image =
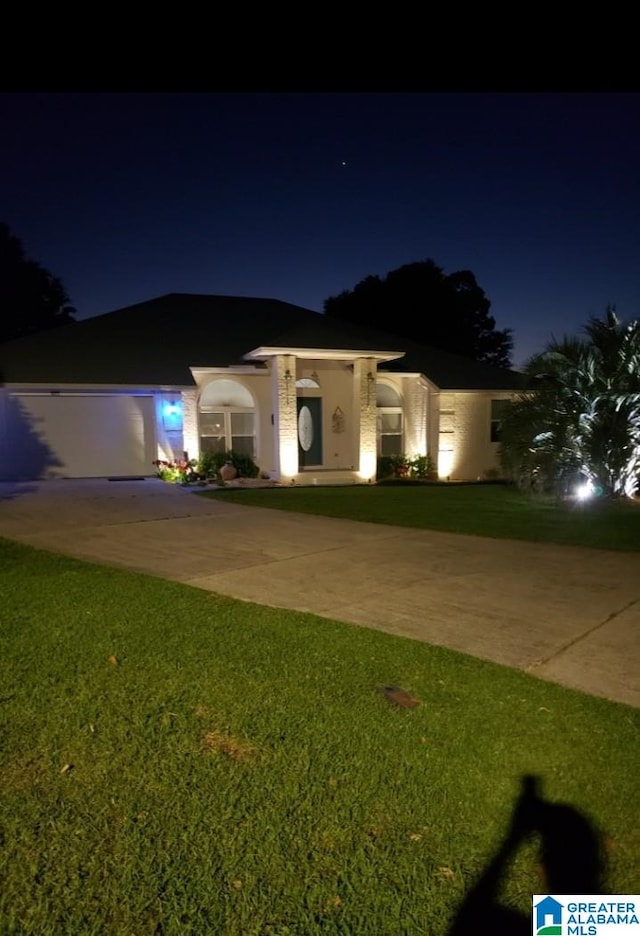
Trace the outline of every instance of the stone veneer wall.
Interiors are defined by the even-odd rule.
[[[195,388],[182,391],[183,413],[183,450],[187,452],[189,459],[198,458],[200,454],[199,422],[198,418],[197,395],[199,391]]]
[[[292,355],[277,355],[272,362],[272,383],[274,426],[276,442],[274,456],[276,480],[286,481],[296,476],[298,472],[297,409],[296,394],[296,358]],[[285,376],[289,371],[290,379]]]
[[[410,377],[405,380],[404,393],[404,412],[405,416],[404,451],[407,456],[412,458],[418,455],[426,455],[428,450],[427,437],[428,417],[428,390],[420,378]]]
[[[491,415],[491,401],[495,399],[511,399],[513,394],[503,391],[464,392],[440,393],[439,457],[438,470],[441,477],[449,477],[453,480],[470,480],[483,479],[500,472],[499,449],[498,443],[492,443],[490,439]]]
[[[375,479],[377,460],[377,427],[376,386],[375,381],[377,368],[375,359],[363,358],[354,360],[354,403],[353,407],[354,417],[354,463],[362,480]],[[368,379],[370,374],[374,380]]]

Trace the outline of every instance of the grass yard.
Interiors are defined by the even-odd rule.
[[[0,792],[1,870],[0,929],[3,934],[161,936],[326,936],[445,936],[452,913],[503,837],[523,774],[539,774],[549,799],[567,802],[587,814],[607,836],[606,892],[636,893],[640,871],[638,710],[560,688],[518,672],[413,641],[308,615],[251,605],[150,577],[87,564],[0,540],[0,630],[2,649]],[[539,885],[532,843],[519,851],[502,890],[503,901],[526,914]],[[380,490],[329,491],[333,497],[348,497],[367,515],[383,496],[429,506],[429,493]],[[411,710],[394,707],[376,689],[389,683],[401,686],[422,703]],[[238,497],[283,504],[307,493],[277,491]]]
[[[222,498],[237,503],[370,522],[484,536],[628,551],[640,551],[640,500],[596,501],[558,505],[553,499],[526,495],[509,486],[498,484],[463,484],[423,485],[400,482],[370,486],[271,488],[253,489],[229,488],[205,493],[201,496]]]

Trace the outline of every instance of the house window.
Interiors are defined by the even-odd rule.
[[[501,438],[501,430],[502,422],[506,409],[510,404],[510,400],[491,400],[490,442],[500,442]]]
[[[256,453],[255,436],[255,415],[252,395],[240,382],[227,379],[221,379],[212,382],[205,387],[200,398],[199,411],[201,453],[216,453],[230,450],[254,458]]]
[[[214,453],[232,450],[237,453],[255,457],[254,413],[249,411],[243,412],[226,408],[217,411],[201,412],[200,417],[201,449],[203,453]]]
[[[385,456],[402,454],[404,446],[403,437],[403,414],[401,397],[395,389],[386,383],[377,383],[376,388],[377,418],[377,443],[378,455]]]
[[[402,411],[392,411],[388,408],[378,409],[378,451],[380,455],[398,455],[403,453]]]

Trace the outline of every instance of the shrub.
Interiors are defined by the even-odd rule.
[[[422,479],[433,480],[437,475],[432,458],[428,455],[415,456],[409,463],[410,475],[415,478]]]
[[[392,461],[392,456],[379,456],[377,459],[376,480],[380,481],[389,478],[393,476],[394,472]]]
[[[426,480],[436,480],[437,476],[433,461],[429,455],[421,455],[411,459],[402,453],[397,455],[380,456],[377,461],[377,480],[385,480],[391,478],[400,478]]]
[[[198,470],[199,474],[207,478],[218,477],[220,470],[225,463],[230,461],[236,469],[239,477],[254,478],[258,477],[259,469],[251,457],[245,454],[234,452],[231,450],[226,452],[204,453],[200,456],[198,463]]]
[[[200,474],[206,478],[217,478],[220,469],[226,460],[226,454],[222,452],[213,453],[207,452],[201,454],[198,463],[198,470]]]
[[[157,476],[164,481],[183,484],[187,484],[198,479],[196,470],[197,464],[196,460],[179,459],[174,461],[166,460],[156,460],[152,463],[156,469]]]

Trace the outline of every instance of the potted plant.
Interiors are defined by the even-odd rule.
[[[227,482],[235,479],[238,473],[236,468],[231,459],[227,459],[220,469],[219,473],[222,481]]]

